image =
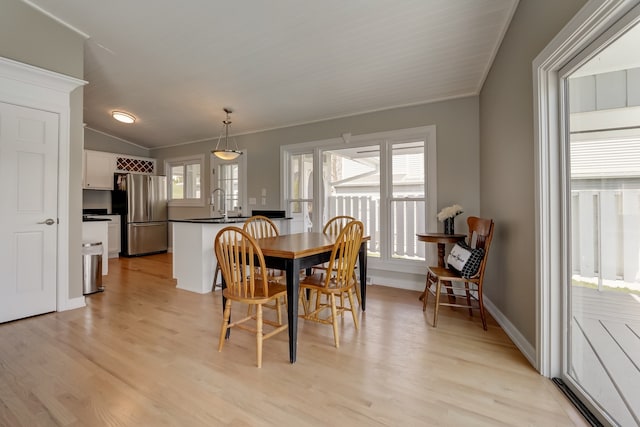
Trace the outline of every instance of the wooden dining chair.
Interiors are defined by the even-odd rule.
[[[222,351],[227,331],[234,326],[255,333],[257,346],[256,357],[258,367],[262,367],[262,353],[263,341],[287,329],[287,324],[283,324],[280,319],[276,322],[263,318],[263,305],[270,303],[277,303],[281,297],[286,296],[286,286],[270,281],[267,276],[264,257],[260,248],[253,237],[246,232],[236,227],[226,227],[217,233],[215,240],[215,252],[221,271],[226,286],[223,291],[223,296],[226,300],[222,325],[220,331],[219,346],[218,350]],[[257,307],[254,315],[250,309],[246,317],[230,322],[231,307],[234,302],[246,304],[250,307]],[[263,329],[264,324],[274,328],[266,334]],[[255,328],[244,323],[250,320],[256,320]],[[254,274],[257,270],[261,274]]]
[[[309,307],[301,317],[307,320],[325,324],[332,324],[333,330],[335,347],[339,349],[338,315],[346,311],[351,311],[356,330],[360,329],[354,304],[353,292],[357,282],[354,277],[353,271],[358,257],[364,231],[363,222],[355,220],[348,223],[342,230],[336,238],[327,267],[326,273],[315,273],[300,280],[301,294],[306,290],[310,290],[312,294],[316,295],[314,308]],[[342,296],[346,295],[350,305],[346,306]],[[325,294],[325,299],[321,298]]]
[[[433,322],[433,327],[437,327],[438,313],[440,305],[467,308],[471,317],[475,308],[479,310],[484,330],[487,330],[487,326],[483,300],[483,285],[485,270],[494,229],[494,220],[475,217],[468,217],[467,222],[469,231],[468,236],[468,246],[475,249],[482,249],[484,253],[477,271],[474,275],[467,277],[462,273],[451,268],[432,266],[428,267],[423,303],[423,311],[426,310],[429,294],[435,295],[435,302]],[[447,292],[447,301],[443,303],[441,293],[444,288]],[[464,290],[464,295],[455,295],[455,289]],[[464,298],[464,304],[457,301]]]
[[[243,225],[243,230],[256,239],[279,236],[279,231],[277,225],[272,220],[265,216],[259,215],[254,215],[246,220]],[[272,268],[268,268],[266,273],[269,280],[284,284],[286,281],[286,277],[284,271]],[[281,321],[281,304],[279,300],[274,304],[268,304],[264,306],[273,309],[277,311],[278,320]],[[283,303],[286,304],[286,295],[283,299]],[[249,313],[252,308],[250,305],[249,309]],[[256,273],[260,274],[260,270]]]
[[[279,235],[279,231],[274,222],[267,217],[259,215],[255,215],[247,219],[244,223],[242,229],[250,234],[255,239],[259,239],[265,237],[274,237]],[[285,280],[283,271],[271,269],[267,273],[272,276],[272,280],[284,281]],[[219,271],[220,271],[219,265],[217,265],[214,274],[213,285],[213,289],[215,289]]]
[[[337,237],[344,227],[350,222],[356,220],[354,217],[346,215],[340,215],[332,218],[325,224],[323,229],[323,233],[333,238]],[[314,267],[314,272],[327,271],[327,264],[325,263]],[[361,295],[359,286],[356,283],[356,294],[359,306],[361,304]],[[356,272],[356,268],[354,268],[354,277],[357,282],[358,276]]]

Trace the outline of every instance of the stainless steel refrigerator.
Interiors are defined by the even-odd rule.
[[[121,255],[128,256],[136,256],[148,254],[166,252],[168,247],[167,194],[167,181],[165,176],[153,176],[137,174],[114,174],[114,189],[112,193],[112,213],[121,215],[122,233],[121,248]]]

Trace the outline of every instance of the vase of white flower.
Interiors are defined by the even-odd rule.
[[[444,233],[450,235],[451,235],[455,234],[454,223],[454,218],[452,217],[450,218],[446,218],[444,221]]]
[[[463,209],[460,205],[456,204],[455,205],[444,208],[439,212],[437,216],[438,220],[443,221],[444,225],[444,233],[450,235],[455,234],[454,225],[454,221],[455,217],[463,212]]]

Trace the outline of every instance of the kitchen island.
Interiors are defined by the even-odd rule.
[[[248,217],[230,217],[226,219],[220,218],[171,219],[173,242],[172,246],[173,262],[173,278],[177,280],[177,288],[198,293],[207,293],[212,291],[214,273],[217,264],[214,251],[214,241],[217,234],[220,230],[231,225],[241,228]],[[289,234],[287,218],[271,218],[278,227],[280,234]],[[221,280],[221,275],[218,275],[218,284]]]

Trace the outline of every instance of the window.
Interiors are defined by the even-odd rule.
[[[168,197],[170,205],[175,206],[203,206],[204,202],[202,195],[202,184],[201,173],[204,169],[204,155],[199,156],[170,159],[165,162],[165,169],[168,179]]]
[[[290,228],[291,232],[296,232],[311,231],[313,227],[313,152],[307,152],[305,153],[292,153],[289,157],[288,166],[289,174],[288,178],[287,207],[288,212],[292,219],[290,223]]]
[[[417,241],[416,233],[436,228],[435,127],[426,127],[352,137],[347,146],[342,139],[307,143],[283,147],[285,205],[289,215],[293,217],[291,232],[314,230],[320,232],[327,220],[336,215],[351,215],[364,222],[366,233],[371,239],[368,245],[370,260],[375,268],[393,271],[407,271],[407,266],[413,265],[408,270],[423,273],[426,246]]]
[[[216,215],[221,214],[222,203],[220,197],[224,196],[224,206],[227,212],[233,214],[242,214],[243,208],[247,206],[246,197],[246,163],[247,153],[243,149],[243,154],[237,158],[232,160],[223,160],[211,154],[212,173],[211,176],[211,193],[212,200],[210,201],[213,210],[212,215]],[[223,190],[213,195],[213,192],[217,189]],[[248,215],[250,213],[244,212]]]

